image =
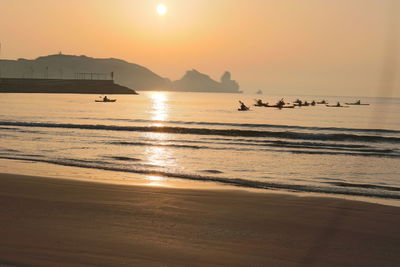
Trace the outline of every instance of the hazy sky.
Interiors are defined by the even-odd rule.
[[[2,58],[12,59],[21,58],[35,58],[39,56],[57,53],[119,58],[145,66],[164,77],[179,79],[185,71],[194,68],[209,75],[218,80],[225,70],[229,70],[245,91],[254,91],[261,89],[267,93],[288,94],[371,95],[400,96],[400,64],[396,64],[400,58],[400,9],[399,0],[163,0],[0,0],[0,41],[2,45]],[[156,14],[156,5],[163,2],[168,8],[168,12],[164,17]]]

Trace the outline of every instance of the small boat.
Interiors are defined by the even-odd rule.
[[[353,103],[346,103],[344,104],[351,105],[371,105],[369,104],[365,104],[360,102],[362,101],[359,100]]]
[[[293,108],[296,106],[294,105],[286,105],[284,106],[279,107],[281,108]]]
[[[350,106],[344,106],[339,103],[341,102],[337,102],[337,104],[333,105],[326,105],[326,107],[340,107],[347,108]]]
[[[285,108],[293,108],[296,106],[294,105],[289,105],[289,103],[285,103],[283,98],[281,99],[274,105],[268,105],[268,103],[264,106],[267,107],[276,108],[280,109]]]
[[[115,102],[118,100],[114,99],[109,99],[107,100],[95,100],[95,102],[101,102],[105,103],[110,102]]]
[[[328,107],[332,107],[345,108],[349,108],[349,106],[335,105],[325,105]]]
[[[298,99],[293,102],[294,106],[302,107],[303,106],[308,106],[311,104],[306,101],[304,103],[302,100]]]
[[[319,104],[327,104],[329,103],[325,100],[323,100],[319,102],[316,103]]]
[[[267,105],[264,107],[271,108],[279,108],[279,106],[277,105]]]
[[[293,108],[296,106],[294,105],[280,105],[276,104],[278,105],[268,105],[264,107],[273,108],[280,108],[278,109],[287,108]]]
[[[246,106],[243,102],[239,100],[240,106],[240,108],[238,108],[238,111],[248,111],[249,109],[250,108]]]
[[[310,106],[310,102],[309,104],[306,100],[306,102],[302,103],[304,102],[296,103],[294,103],[294,106],[302,107],[303,106]]]
[[[267,107],[268,105],[268,103],[263,103],[261,99],[256,99],[255,102],[256,100],[256,104],[254,104],[254,106],[259,107]]]
[[[255,104],[254,105],[254,106],[259,107],[267,107],[268,105],[268,103],[257,103]]]

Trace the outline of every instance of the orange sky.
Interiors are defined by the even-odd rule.
[[[0,41],[2,45],[2,59],[33,58],[44,55],[58,53],[119,58],[145,66],[162,76],[178,80],[186,70],[195,68],[218,80],[225,70],[229,70],[245,91],[254,91],[261,89],[267,93],[337,95],[400,96],[399,84],[400,74],[396,78],[398,83],[382,83],[382,77],[393,77],[383,74],[384,70],[399,72],[400,66],[396,69],[392,59],[399,56],[400,38],[397,44],[393,41],[400,32],[400,20],[391,24],[391,14],[400,14],[399,5],[393,5],[398,0],[213,0],[167,0],[163,1],[141,0],[0,0]],[[161,2],[168,6],[169,13],[162,17],[158,16],[154,9]]]

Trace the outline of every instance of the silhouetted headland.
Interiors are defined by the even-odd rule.
[[[239,84],[235,81],[231,80],[231,73],[225,72],[219,81],[215,81],[208,76],[195,70],[189,71],[179,80],[175,81],[161,77],[147,68],[140,65],[113,58],[95,58],[84,56],[65,55],[60,53],[60,54],[45,56],[32,60],[27,59],[9,60],[0,60],[2,72],[2,77],[15,78],[48,79],[48,78],[60,80],[67,79],[74,79],[76,73],[114,73],[113,79],[116,83],[134,90],[155,91],[174,91],[197,92],[216,92],[239,93]],[[108,94],[110,92],[103,92]]]
[[[0,93],[60,93],[83,94],[138,94],[133,90],[128,88],[114,83],[114,80],[90,80],[68,79],[37,79],[15,78],[0,78]]]

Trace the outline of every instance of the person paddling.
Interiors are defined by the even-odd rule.
[[[239,100],[239,102],[241,106],[240,105],[240,110],[249,110],[249,109],[243,102]]]

